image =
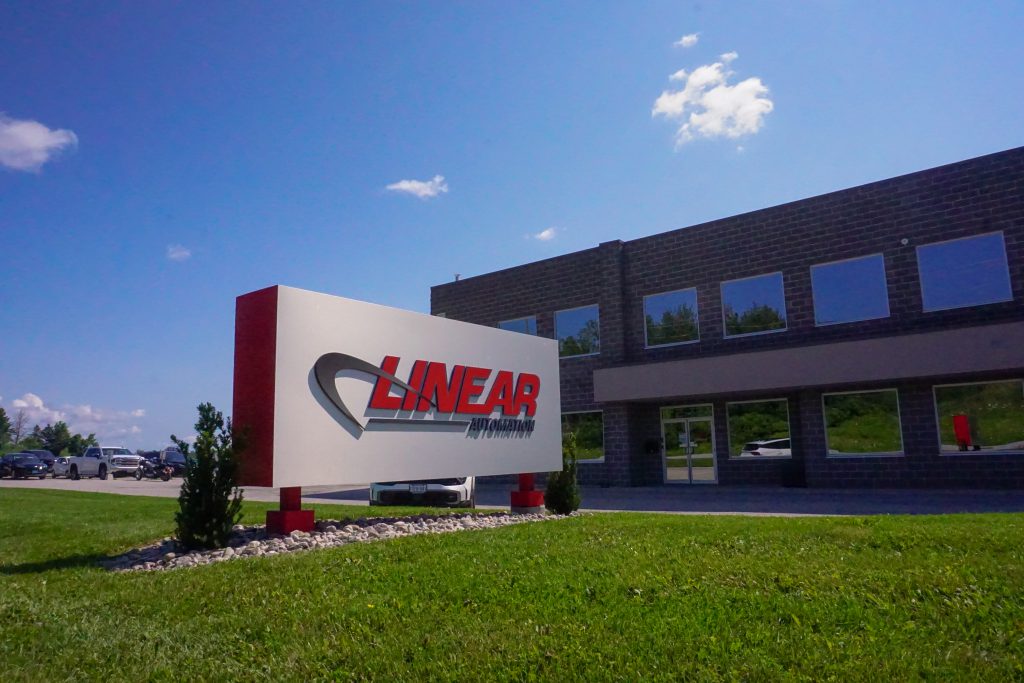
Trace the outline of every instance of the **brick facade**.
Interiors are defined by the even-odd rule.
[[[536,315],[538,335],[554,337],[554,311],[598,303],[602,349],[599,355],[566,359],[560,362],[563,411],[603,410],[605,431],[605,461],[580,465],[581,480],[587,484],[649,485],[662,483],[661,453],[649,453],[650,440],[660,438],[659,404],[594,402],[593,375],[597,369],[838,342],[1024,320],[1024,147],[628,242],[612,241],[587,250],[433,287],[432,311],[454,319],[488,325],[514,318]],[[720,484],[780,484],[797,486],[1024,487],[1024,454],[939,455],[931,387],[943,377],[883,384],[899,391],[904,448],[902,457],[827,457],[820,390],[800,387],[763,397],[789,400],[793,458],[767,460],[729,459],[726,402],[761,396],[693,397],[680,388],[678,403],[714,403],[718,479]],[[1013,301],[930,313],[923,313],[916,250],[919,245],[1002,231],[1010,273]],[[815,325],[810,272],[811,265],[882,253],[885,263],[890,315],[882,319],[820,327]],[[783,274],[788,329],[775,333],[733,338],[724,337],[720,285],[725,281],[774,272]],[[697,289],[700,341],[689,344],[646,349],[643,300],[646,295],[693,287]],[[1023,365],[986,379],[1018,378],[1024,375]]]

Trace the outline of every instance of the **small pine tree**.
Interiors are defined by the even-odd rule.
[[[209,403],[198,405],[199,418],[195,426],[197,435],[191,456],[186,458],[186,471],[178,500],[180,508],[176,515],[178,541],[187,548],[205,549],[223,547],[227,545],[232,529],[241,516],[242,495],[237,486],[238,454],[243,446],[233,436],[230,420],[225,424],[224,416]],[[179,440],[172,435],[172,441],[180,444]]]
[[[578,509],[581,503],[581,498],[576,478],[577,458],[577,438],[575,432],[570,432],[563,438],[563,469],[559,472],[550,473],[548,479],[544,496],[545,506],[549,511],[558,514],[569,514]]]

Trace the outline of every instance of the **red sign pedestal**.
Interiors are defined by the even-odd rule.
[[[280,510],[267,511],[266,524],[268,533],[286,535],[296,530],[308,532],[313,530],[315,523],[313,510],[301,510],[301,487],[282,487],[280,491]]]
[[[515,514],[525,514],[542,512],[544,508],[544,495],[542,491],[536,491],[534,487],[534,474],[519,474],[519,490],[511,491],[511,511]]]

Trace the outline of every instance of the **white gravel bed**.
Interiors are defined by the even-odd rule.
[[[422,534],[434,534],[501,527],[521,523],[561,519],[565,516],[542,513],[530,514],[485,514],[419,515],[403,517],[362,518],[354,520],[319,520],[312,532],[295,531],[288,535],[268,535],[264,525],[247,526],[235,525],[227,548],[212,550],[186,552],[172,537],[164,538],[161,542],[133,550],[103,562],[103,566],[114,571],[149,571],[192,567],[241,558],[267,556],[341,546],[351,543],[376,541]]]

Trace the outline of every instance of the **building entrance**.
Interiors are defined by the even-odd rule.
[[[711,417],[687,417],[665,416],[668,411],[670,415],[688,412],[701,409],[697,408],[662,409],[663,467],[665,483],[704,484],[717,484],[713,422]]]

